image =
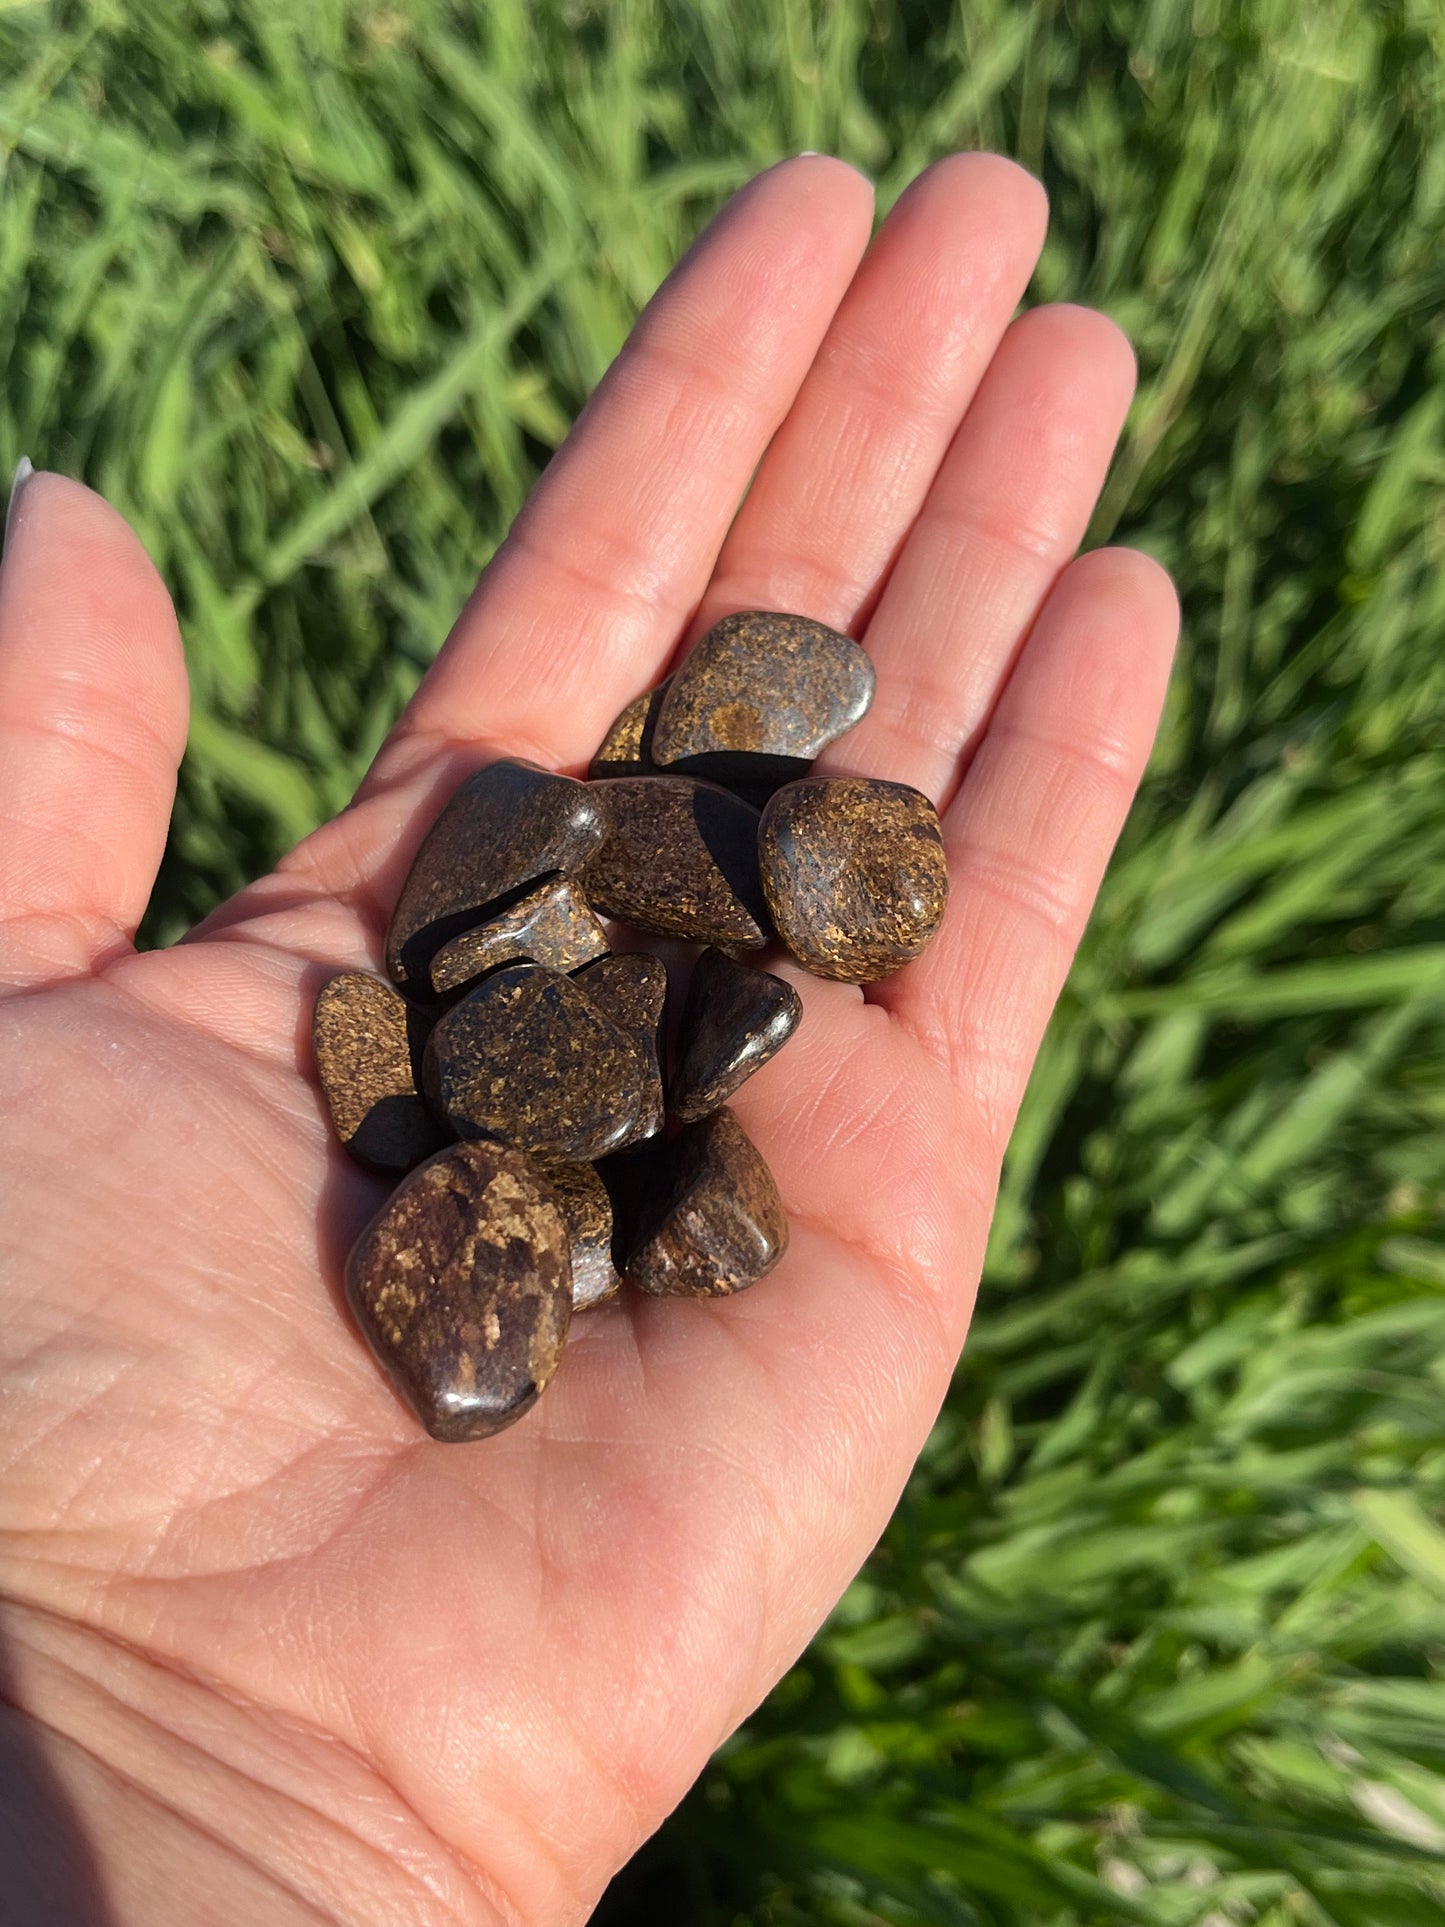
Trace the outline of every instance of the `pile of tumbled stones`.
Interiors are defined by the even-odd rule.
[[[618,716],[582,781],[508,759],[477,770],[451,798],[422,844],[394,909],[385,950],[390,980],[346,970],[322,987],[312,1025],[316,1065],[340,1143],[366,1168],[401,1183],[356,1243],[347,1265],[347,1299],[377,1357],[433,1438],[461,1442],[494,1434],[530,1409],[557,1369],[572,1316],[613,1298],[624,1280],[652,1297],[726,1297],[762,1278],[785,1252],[788,1223],[771,1173],[725,1101],[791,1037],[802,1011],[795,989],[739,957],[779,939],[808,972],[861,985],[881,978],[920,954],[942,920],[948,881],[937,815],[921,792],[879,779],[807,775],[813,757],[863,717],[874,695],[874,670],[858,643],[808,618],[758,611],[731,616],[711,628],[673,676]],[[667,1025],[668,969],[659,956],[615,946],[601,918],[702,948],[675,1022]]]

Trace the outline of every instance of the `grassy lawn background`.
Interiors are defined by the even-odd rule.
[[[885,206],[922,163],[954,146],[998,146],[1043,173],[1055,221],[1034,294],[1102,304],[1138,343],[1144,383],[1095,532],[1139,543],[1170,564],[1184,593],[1185,647],[1154,769],[1048,1041],[1013,1146],[979,1316],[953,1397],[886,1539],[820,1639],[613,1892],[604,1919],[752,1923],[1395,1927],[1445,1923],[1445,520],[1445,14],[1435,0],[1054,0],[900,4],[787,0],[480,0],[0,3],[0,464],[22,455],[82,475],[132,515],[179,598],[197,705],[175,828],[148,934],[162,942],[343,800],[534,477],[660,275],[722,196],[758,166],[800,147],[838,150],[874,174]]]

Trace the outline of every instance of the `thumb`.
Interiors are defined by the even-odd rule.
[[[79,483],[22,465],[13,491],[0,567],[0,982],[23,985],[88,971],[129,944],[150,894],[163,850],[187,726],[188,688],[176,618],[169,596],[138,538],[118,512]]]

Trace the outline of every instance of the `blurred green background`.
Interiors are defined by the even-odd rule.
[[[1141,543],[1176,571],[1186,612],[1183,656],[1154,767],[1044,1052],[1013,1146],[979,1316],[953,1397],[884,1542],[812,1649],[613,1890],[599,1920],[728,1923],[1423,1927],[1445,1921],[1445,720],[1445,10],[1438,0],[963,0],[682,0],[457,0],[0,4],[0,463],[23,454],[84,476],[133,517],[179,598],[197,704],[173,836],[148,934],[162,942],[341,802],[640,303],[719,199],[757,167],[798,148],[836,149],[875,175],[884,207],[922,164],[954,146],[999,147],[1044,175],[1055,219],[1033,294],[1101,304],[1139,345],[1142,388],[1094,534]]]

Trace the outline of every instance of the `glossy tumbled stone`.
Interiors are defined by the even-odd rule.
[[[636,1120],[628,1135],[615,1149],[651,1136],[662,1128],[665,1110],[661,1065],[661,1032],[668,985],[666,967],[660,959],[647,953],[628,953],[605,957],[579,971],[574,980],[614,1023],[634,1040],[642,1055],[644,1067],[642,1090]]]
[[[571,1239],[572,1312],[586,1311],[610,1299],[619,1291],[621,1281],[612,1258],[613,1219],[611,1202],[606,1185],[592,1164],[580,1163],[549,1168],[546,1175],[566,1218]]]
[[[693,1121],[720,1107],[749,1077],[775,1056],[795,1030],[802,1015],[802,1001],[793,987],[775,975],[738,962],[716,949],[706,950],[695,967],[677,1037],[676,1063],[670,1089],[670,1110],[682,1121]]]
[[[685,777],[659,775],[616,779],[593,786],[610,799],[611,829],[605,841],[580,876],[588,901],[602,914],[623,919],[652,934],[739,948],[760,947],[767,941],[767,915],[758,877],[757,846],[758,812],[716,784]]]
[[[558,972],[569,972],[608,953],[607,934],[575,882],[566,876],[553,877],[484,923],[453,938],[433,957],[429,971],[433,988],[440,994],[458,989],[506,962],[530,960]]]
[[[414,1067],[421,1048],[424,1020],[391,985],[367,973],[347,970],[331,978],[320,991],[313,1015],[312,1036],[314,1060],[336,1134],[345,1149],[365,1168],[382,1175],[401,1175],[446,1143],[448,1137],[429,1112],[417,1090]]]
[[[868,778],[805,778],[778,791],[762,813],[759,850],[763,886],[777,931],[795,957],[814,975],[863,984],[882,978],[919,955],[937,931],[947,903],[948,874],[939,821],[930,799],[909,786]]]
[[[489,1138],[528,1153],[544,1163],[592,1161],[631,1139],[643,1093],[645,1068],[639,1047],[572,979],[526,962],[496,970],[439,1018],[428,1039],[423,1058],[423,1084],[429,1102],[461,1139]]]
[[[699,641],[674,675],[657,713],[650,746],[653,760],[660,770],[678,766],[728,782],[738,778],[759,781],[770,766],[779,779],[798,776],[821,750],[858,722],[871,704],[876,680],[871,660],[857,642],[821,623],[796,615],[759,611],[734,614],[715,624]]]
[[[670,684],[670,677],[650,691],[645,691],[625,707],[607,732],[588,769],[589,779],[597,780],[653,773],[655,768],[652,758],[651,746],[658,710]]]
[[[719,1297],[740,1292],[772,1269],[787,1248],[787,1219],[774,1180],[763,1159],[731,1112],[722,1108],[688,1127],[662,1149],[648,1175],[655,1190],[650,1205],[644,1207],[639,1234],[626,1259],[626,1275],[644,1292],[654,1296]]]
[[[425,990],[432,958],[452,938],[483,919],[498,901],[551,872],[576,873],[605,839],[607,824],[605,790],[507,758],[476,771],[451,798],[421,845],[396,903],[387,937],[386,959],[389,975],[408,988]]]
[[[523,1416],[552,1377],[563,1349],[572,1309],[571,1236],[562,1205],[542,1174],[524,1157],[497,1144],[452,1145],[409,1175],[358,1239],[346,1266],[346,1290],[353,1313],[377,1357],[433,1438],[457,1443],[489,1436]]]

